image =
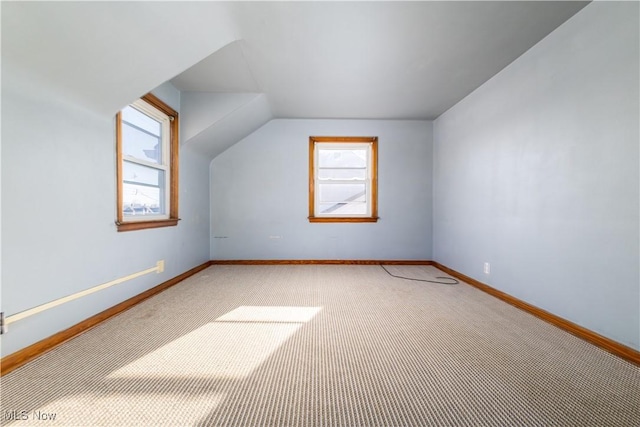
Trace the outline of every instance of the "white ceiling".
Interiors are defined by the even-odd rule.
[[[266,94],[273,116],[294,118],[430,119],[434,119],[505,67],[584,6],[587,2],[531,2],[241,2],[234,4],[231,13],[239,40],[214,53],[171,80],[177,88],[184,91],[230,92],[260,92]]]
[[[64,1],[31,2],[27,1],[1,1],[2,61],[2,85],[7,84],[5,71],[28,76],[27,83],[44,89],[57,97],[101,114],[112,116],[126,105],[187,69],[236,39],[234,21],[229,15],[229,4],[220,2]]]
[[[274,118],[434,119],[482,84],[586,5],[579,1],[484,2],[429,1],[291,2],[138,2],[2,2],[2,90],[26,90],[112,117],[118,110],[168,80],[181,91],[181,143],[191,145],[210,159]]]

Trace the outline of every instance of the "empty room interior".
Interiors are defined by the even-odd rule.
[[[640,5],[637,1],[323,2],[1,2],[1,425],[110,426],[419,426],[640,426]]]

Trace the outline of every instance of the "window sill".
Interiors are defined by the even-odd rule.
[[[177,219],[167,219],[165,220],[144,221],[128,222],[120,223],[116,222],[118,232],[122,232],[138,230],[145,229],[165,227],[176,226],[179,220]]]
[[[314,223],[333,223],[346,222],[350,223],[363,222],[377,222],[380,217],[308,217],[309,222]]]

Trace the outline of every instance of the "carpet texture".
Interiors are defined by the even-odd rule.
[[[20,426],[336,426],[640,426],[640,368],[610,354],[463,283],[451,286],[409,281],[390,277],[380,266],[290,265],[282,266],[213,266],[1,378],[2,425]],[[428,280],[445,274],[430,266],[387,266],[391,273]]]

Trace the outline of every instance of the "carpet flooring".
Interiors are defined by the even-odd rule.
[[[640,426],[640,368],[463,283],[451,286],[392,278],[380,266],[312,265],[286,265],[278,266],[213,266],[51,351],[1,378],[2,425],[23,426],[562,426]],[[391,273],[428,280],[445,274],[431,266],[386,266]]]

